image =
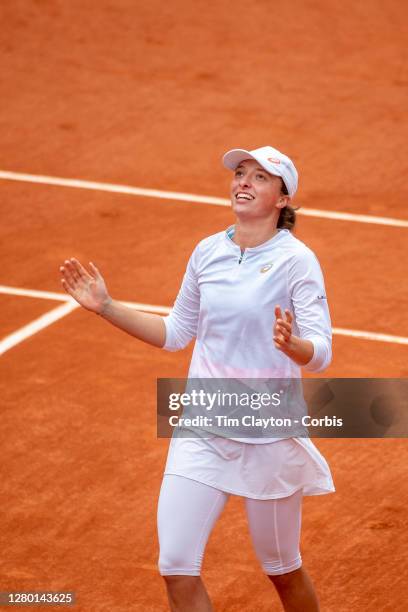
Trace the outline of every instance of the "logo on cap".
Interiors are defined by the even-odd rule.
[[[275,164],[281,164],[280,159],[276,158],[268,158],[268,161]]]

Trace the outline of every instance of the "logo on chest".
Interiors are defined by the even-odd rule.
[[[268,262],[259,269],[260,273],[265,273],[269,271],[273,266],[273,264],[272,262]]]

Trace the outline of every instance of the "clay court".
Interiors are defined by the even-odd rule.
[[[164,612],[167,608],[164,584],[157,570],[156,506],[168,441],[156,437],[156,378],[186,376],[191,349],[172,354],[140,343],[71,303],[60,284],[58,268],[68,256],[97,263],[113,297],[164,314],[174,301],[190,254],[198,241],[234,222],[227,203],[230,177],[219,160],[232,147],[255,148],[269,143],[292,156],[300,172],[300,187],[295,201],[300,207],[296,235],[315,251],[324,271],[334,330],[334,359],[324,377],[408,377],[408,319],[406,277],[408,225],[407,202],[407,67],[408,7],[402,0],[358,2],[326,0],[292,0],[278,5],[266,0],[143,2],[124,0],[7,0],[2,3],[1,155],[0,166],[1,212],[1,468],[2,474],[0,591],[75,591],[77,612]],[[330,463],[337,491],[334,495],[304,498],[302,556],[320,595],[322,612],[402,612],[408,609],[405,574],[408,526],[407,439],[320,439],[315,443]],[[260,570],[250,543],[242,500],[232,497],[210,540],[202,572],[217,612],[267,612],[281,609],[276,594]]]

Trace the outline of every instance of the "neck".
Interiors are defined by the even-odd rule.
[[[235,231],[233,241],[241,247],[241,249],[255,247],[268,241],[278,232],[277,225],[277,217],[270,220],[261,219],[257,220],[246,221],[236,218]]]

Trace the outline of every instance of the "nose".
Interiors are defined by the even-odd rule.
[[[250,187],[251,183],[249,178],[247,174],[246,174],[240,177],[238,183],[240,187]]]

